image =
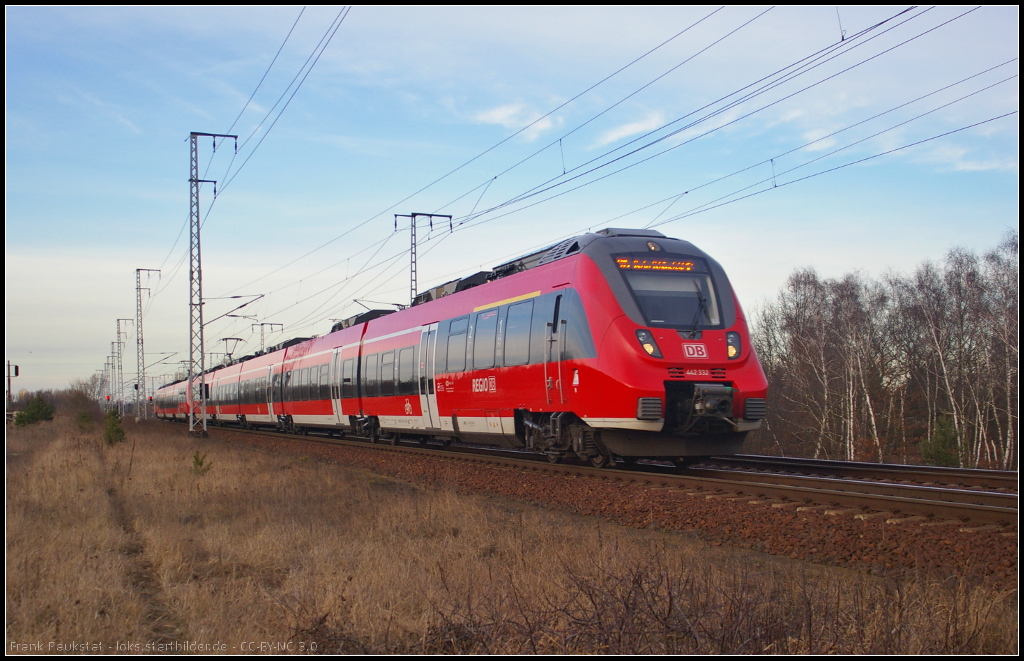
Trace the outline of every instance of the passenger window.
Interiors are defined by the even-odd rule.
[[[394,350],[381,354],[381,373],[380,392],[382,396],[393,396],[395,393],[394,370]]]
[[[509,306],[506,319],[504,336],[504,366],[524,365],[529,362],[530,330],[534,302],[532,300]]]
[[[417,394],[415,363],[415,347],[408,347],[400,350],[398,364],[398,394]]]
[[[494,309],[480,313],[476,316],[475,329],[475,335],[473,347],[473,369],[479,369],[494,368],[495,341],[498,318],[498,310]]]
[[[329,380],[329,364],[324,364],[320,366],[319,375],[319,399],[323,400],[331,398]]]
[[[352,398],[356,397],[355,367],[355,363],[354,359],[348,359],[343,362],[342,377],[342,398]]]
[[[379,387],[378,354],[374,354],[365,357],[363,367],[364,397],[374,397],[379,396]]]
[[[468,320],[468,316],[451,321],[447,346],[447,372],[455,372],[464,371],[466,367],[466,351]]]

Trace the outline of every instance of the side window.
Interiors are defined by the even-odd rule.
[[[453,372],[464,371],[466,367],[466,351],[468,320],[468,316],[451,321],[450,325],[447,344],[447,372]]]
[[[383,396],[392,396],[395,394],[394,365],[394,351],[389,351],[381,354],[380,365],[381,374],[380,381],[380,394]]]
[[[329,364],[322,364],[319,369],[319,399],[324,400],[331,398],[329,379]]]
[[[498,318],[498,308],[480,313],[476,316],[475,329],[475,336],[473,346],[473,369],[479,369],[494,368],[495,342]]]
[[[418,392],[416,383],[415,358],[416,347],[407,347],[399,351],[398,366],[398,395],[415,394]]]
[[[356,397],[355,364],[355,359],[348,359],[343,362],[341,392],[342,390],[342,398],[352,398]]]
[[[372,354],[364,358],[363,369],[363,395],[366,397],[375,397],[379,395],[379,385],[378,354]]]
[[[526,365],[529,361],[530,333],[534,302],[532,300],[509,306],[506,319],[504,338],[504,365],[508,366],[519,365]]]
[[[309,368],[305,368],[299,371],[299,393],[298,397],[299,401],[307,401],[310,399],[309,394]]]

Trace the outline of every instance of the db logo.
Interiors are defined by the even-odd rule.
[[[478,378],[472,379],[472,392],[496,392],[496,379],[493,375],[488,377]]]
[[[684,354],[686,358],[703,359],[707,359],[708,356],[705,344],[683,344]]]

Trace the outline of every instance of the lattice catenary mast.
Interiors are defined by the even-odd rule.
[[[141,288],[141,272],[150,272],[160,273],[160,270],[148,269],[136,269],[137,308],[136,317],[137,343],[137,373],[135,417],[137,422],[140,418],[141,409],[141,419],[148,419],[148,403],[145,370],[145,357],[143,335],[143,324],[142,291],[150,292],[148,288]]]
[[[410,217],[411,237],[410,287],[410,306],[414,302],[418,293],[417,272],[417,242],[416,225],[418,217],[427,217],[432,230],[433,228],[432,222],[435,217],[448,218],[451,229],[452,215],[447,215],[415,212],[410,214],[395,214],[395,228],[397,231],[397,219],[400,217]]]
[[[216,180],[200,180],[198,169],[198,137],[212,137],[215,152],[217,137],[234,139],[237,154],[237,135],[191,132],[190,137],[190,275],[190,347],[188,365],[189,435],[206,435],[207,428],[206,411],[206,391],[201,386],[201,376],[205,370],[205,361],[203,331],[202,288],[200,237],[201,222],[199,198],[200,184],[204,182],[214,183],[214,194],[216,198]],[[197,430],[198,422],[196,413],[197,403],[203,430]]]

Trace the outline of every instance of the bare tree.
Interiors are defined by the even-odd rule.
[[[996,249],[981,258],[966,249],[951,250],[941,264],[923,263],[910,275],[889,274],[878,282],[854,273],[835,280],[821,278],[811,269],[796,270],[774,301],[765,302],[752,317],[753,340],[770,382],[767,430],[759,436],[760,449],[807,456],[883,461],[897,457],[905,461],[921,460],[970,466],[1015,468],[1018,460],[1018,237],[1010,232]]]

